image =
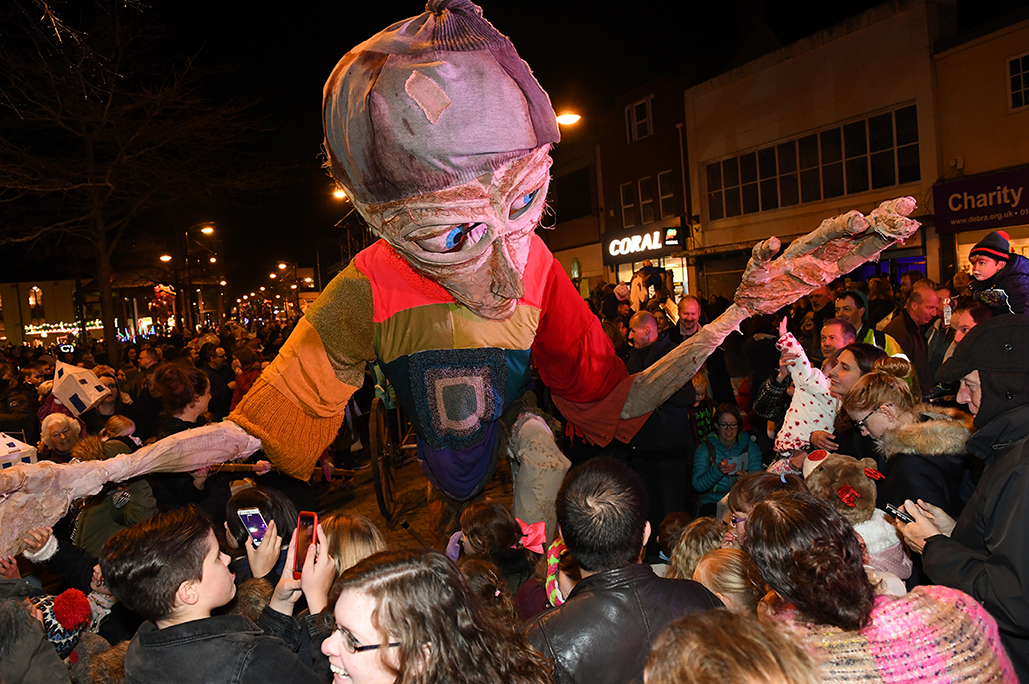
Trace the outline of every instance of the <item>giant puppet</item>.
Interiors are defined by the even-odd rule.
[[[380,240],[359,254],[312,305],[278,355],[225,423],[173,436],[135,457],[130,468],[78,463],[75,468],[108,468],[91,479],[56,467],[19,466],[0,472],[0,555],[14,549],[26,529],[58,519],[72,499],[97,492],[104,479],[120,480],[150,469],[181,470],[253,452],[257,437],[278,469],[304,479],[338,430],[348,398],[362,385],[366,364],[379,361],[416,427],[420,462],[432,483],[457,501],[481,492],[497,456],[499,417],[524,393],[531,353],[561,412],[596,444],[630,440],[652,411],[691,378],[710,352],[749,315],[776,311],[880,253],[917,230],[911,197],[889,201],[865,216],[855,211],[827,220],[776,258],[780,242],[774,237],[756,245],[731,307],[720,317],[645,372],[630,377],[598,322],[535,231],[544,211],[550,177],[550,146],[560,140],[555,115],[547,97],[508,39],[491,26],[471,0],[431,0],[423,14],[393,25],[346,53],[324,87],[323,112],[327,166]],[[199,452],[215,440],[220,446],[207,457]],[[62,497],[45,506],[42,501],[56,491]]]

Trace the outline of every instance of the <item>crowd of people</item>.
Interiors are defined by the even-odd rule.
[[[464,505],[452,542],[439,549],[390,548],[375,522],[345,510],[323,511],[313,544],[303,547],[297,512],[316,510],[310,487],[270,472],[272,464],[255,458],[249,481],[204,471],[156,474],[110,485],[76,504],[58,525],[32,530],[19,557],[0,558],[0,683],[23,682],[505,682],[673,683],[688,682],[1029,681],[1029,557],[1019,523],[1029,518],[1029,326],[1026,279],[1002,235],[992,234],[972,251],[972,271],[941,285],[911,271],[894,288],[886,274],[834,282],[775,315],[752,319],[651,415],[632,442],[599,449],[567,421],[561,446],[573,463],[554,500],[557,530],[532,529],[498,501],[483,498]],[[0,364],[0,430],[38,446],[41,460],[106,460],[192,427],[227,418],[290,332],[272,324],[125,343],[120,360],[105,359],[101,347],[70,352],[34,347],[8,347]],[[667,276],[649,264],[629,283],[598,288],[588,300],[630,372],[644,372],[729,304],[688,294],[674,302]],[[109,392],[99,404],[77,416],[51,394],[56,361],[90,368]],[[257,537],[244,517],[256,509],[267,526]],[[341,434],[339,456],[351,459],[349,441]]]

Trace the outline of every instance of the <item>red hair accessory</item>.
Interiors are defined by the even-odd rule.
[[[531,524],[526,524],[520,519],[516,519],[523,533],[520,542],[521,546],[536,553],[543,554],[546,541],[545,525],[545,521],[541,521]]]
[[[875,480],[879,480],[884,479],[885,476],[879,471],[873,468],[864,468],[864,474],[869,478]]]
[[[860,497],[860,495],[851,485],[847,484],[840,488],[837,493],[842,502],[849,507],[855,507],[855,499]]]

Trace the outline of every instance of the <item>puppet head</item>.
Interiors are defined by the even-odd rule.
[[[532,234],[541,217],[549,183],[549,146],[560,139],[556,119],[548,97],[507,38],[497,32],[470,0],[430,0],[425,13],[393,25],[348,52],[335,67],[323,90],[323,118],[328,168],[377,235],[385,239],[416,271],[442,285],[456,300],[484,318],[509,318],[523,292],[522,279]]]

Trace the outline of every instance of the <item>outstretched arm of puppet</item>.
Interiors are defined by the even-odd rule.
[[[878,257],[879,253],[895,243],[903,241],[917,230],[919,223],[908,217],[917,205],[913,197],[902,197],[885,202],[866,216],[854,211],[824,221],[815,231],[794,241],[785,252],[773,260],[780,247],[778,238],[772,237],[756,245],[732,304],[725,313],[648,369],[635,375],[620,417],[628,419],[643,415],[660,405],[695,374],[708,355],[745,319],[756,314],[771,314],[862,264]]]
[[[262,373],[229,418],[262,441],[264,450],[280,472],[305,481],[310,478],[316,461],[336,436],[343,420],[347,401],[364,382],[366,362],[374,360],[372,296],[370,281],[351,263],[341,274],[332,280],[321,297],[309,308],[273,361]]]
[[[31,530],[40,526],[51,526],[63,517],[74,500],[98,493],[107,482],[117,482],[153,472],[187,472],[222,462],[247,457],[262,446],[259,441],[231,422],[222,422],[176,434],[136,451],[107,460],[60,464],[49,461],[19,465],[0,471],[0,557],[16,554],[26,548],[24,540]]]

